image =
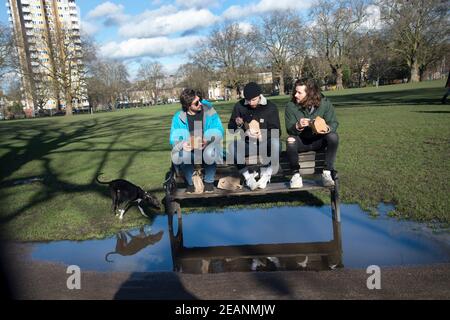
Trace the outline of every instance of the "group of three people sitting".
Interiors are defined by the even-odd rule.
[[[231,159],[245,179],[245,185],[252,190],[265,188],[278,169],[278,158],[280,150],[279,140],[281,128],[277,106],[264,97],[260,85],[250,81],[244,88],[244,98],[235,104],[228,125],[229,132],[233,132],[233,137],[238,135],[242,138],[230,144],[227,160]],[[286,153],[292,172],[290,188],[299,188],[303,186],[299,163],[299,152],[326,149],[325,167],[322,174],[322,181],[325,186],[335,185],[332,176],[339,140],[336,132],[338,125],[334,107],[328,99],[323,96],[316,81],[312,79],[302,79],[295,82],[291,101],[287,104],[285,112],[285,125],[288,136],[286,143]],[[180,97],[182,109],[173,116],[170,135],[170,143],[172,147],[172,162],[182,171],[187,184],[186,193],[196,192],[193,182],[194,164],[202,164],[204,171],[204,193],[214,192],[214,181],[217,163],[223,161],[222,144],[224,131],[220,117],[210,102],[201,98],[201,94],[192,89],[184,89]],[[262,156],[269,161],[264,161],[259,172],[250,172],[244,158],[253,155]],[[322,132],[313,132],[310,121],[318,116],[326,121],[326,129]]]

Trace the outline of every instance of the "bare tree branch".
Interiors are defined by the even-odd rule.
[[[410,69],[410,81],[415,82],[419,81],[422,73],[427,66],[443,56],[445,52],[443,48],[449,41],[450,28],[448,12],[450,5],[450,0],[378,0],[382,19],[386,26],[386,30],[391,39],[390,46],[391,50],[399,55],[406,62]]]
[[[323,56],[327,60],[332,71],[336,76],[336,84],[338,89],[343,88],[343,65],[349,59],[349,54],[352,50],[358,44],[354,42],[355,37],[353,37],[357,30],[365,20],[367,15],[367,3],[363,0],[340,0],[332,1],[319,0],[312,9],[311,16],[314,21],[310,29],[310,34],[315,50],[319,56]]]
[[[279,84],[281,96],[285,94],[285,87],[284,82],[286,74],[285,73],[291,63],[298,62],[301,60],[294,61],[297,58],[304,57],[306,53],[305,39],[303,38],[302,25],[300,18],[296,14],[285,11],[277,11],[262,19],[262,23],[260,28],[254,28],[254,32],[252,38],[256,48],[262,51],[271,65],[276,74],[280,80]]]
[[[240,88],[247,80],[253,71],[255,64],[254,58],[255,48],[249,44],[251,43],[251,34],[247,34],[242,31],[238,24],[227,24],[214,30],[207,40],[201,44],[189,57],[195,64],[200,66],[217,74],[227,87],[236,89],[238,95],[240,92]]]

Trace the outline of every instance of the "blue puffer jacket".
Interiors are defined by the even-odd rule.
[[[219,116],[213,107],[212,103],[206,100],[202,100],[203,109],[204,113],[203,118],[203,136],[206,141],[210,141],[213,136],[217,139],[223,139],[224,134],[224,130]],[[170,134],[170,143],[175,150],[181,150],[184,141],[189,141],[190,136],[186,112],[180,110],[173,116]]]

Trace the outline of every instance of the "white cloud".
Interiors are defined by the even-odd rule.
[[[289,0],[262,0],[257,3],[253,3],[245,6],[237,5],[232,6],[225,10],[222,16],[226,19],[237,19],[242,17],[274,11],[279,10],[297,10],[306,9],[310,7],[314,0],[304,0],[300,2]]]
[[[252,29],[253,28],[252,24],[245,22],[240,22],[239,24],[238,22],[239,29],[245,34],[249,33]]]
[[[83,33],[89,36],[92,36],[96,34],[99,30],[100,29],[99,26],[94,23],[85,20],[81,20],[80,22],[81,30]]]
[[[185,53],[190,48],[196,45],[197,42],[203,40],[203,37],[195,36],[188,36],[190,37],[174,38],[161,37],[140,39],[134,38],[118,43],[116,42],[109,42],[101,47],[101,55],[108,58],[117,58],[122,59],[142,57],[145,56],[155,58],[168,56]]]
[[[176,0],[176,4],[184,7],[191,8],[208,8],[213,7],[218,5],[218,1],[216,0]]]
[[[199,10],[193,9],[178,11],[172,6],[165,6],[157,10],[145,12],[133,20],[136,22],[123,24],[118,31],[120,35],[127,38],[152,37],[163,36],[178,32],[207,27],[217,22],[220,19],[208,10],[204,9]]]
[[[253,11],[249,13],[248,12],[244,12],[244,7],[235,5],[234,6],[230,6],[228,9],[223,12],[222,16],[227,19],[236,19],[247,15],[251,15],[253,13],[254,9],[254,5],[249,6],[245,7],[247,10],[248,11]],[[250,10],[248,10],[249,7],[253,8]]]
[[[129,19],[128,15],[124,14],[124,5],[117,5],[108,1],[103,3],[99,5],[89,12],[88,12],[87,16],[90,20],[97,18],[106,18],[106,24],[120,24],[124,23]]]
[[[375,5],[369,5],[366,10],[367,17],[365,21],[362,25],[363,28],[371,29],[375,29],[377,30],[381,29],[382,25],[382,23],[380,11],[379,7]]]
[[[96,7],[88,13],[88,17],[91,18],[105,17],[121,13],[123,13],[124,7],[123,5],[117,5],[108,1],[101,4]]]

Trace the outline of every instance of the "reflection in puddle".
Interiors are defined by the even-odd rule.
[[[169,232],[174,271],[190,273],[208,273],[246,271],[304,270],[327,270],[342,266],[342,250],[341,227],[339,222],[332,220],[332,230],[329,235],[332,239],[328,241],[295,243],[287,243],[283,241],[279,241],[269,244],[211,245],[211,241],[202,246],[189,246],[184,244],[183,218],[179,217],[172,218],[168,216]],[[209,227],[205,227],[204,232],[214,232],[214,223]],[[249,223],[248,227],[250,232],[256,226]],[[176,233],[173,225],[174,218],[177,222]]]
[[[155,234],[147,234],[144,229],[144,227],[140,227],[139,234],[134,235],[129,231],[122,231],[116,234],[116,244],[115,251],[108,252],[105,256],[105,261],[110,262],[114,261],[108,259],[109,256],[113,254],[118,254],[122,256],[130,256],[134,255],[143,249],[160,241],[164,232],[162,230]]]
[[[436,234],[425,225],[407,221],[396,221],[385,214],[394,208],[388,205],[379,205],[380,216],[374,220],[357,205],[340,204],[342,221],[340,228],[332,221],[330,206],[316,207],[283,207],[262,209],[228,210],[217,213],[193,213],[184,215],[181,222],[174,216],[172,227],[167,216],[157,216],[152,225],[144,228],[121,232],[117,235],[103,240],[92,240],[79,242],[63,241],[37,244],[33,244],[32,259],[44,260],[79,266],[83,270],[141,272],[146,271],[155,272],[179,270],[183,272],[204,272],[294,270],[320,270],[337,267],[341,264],[347,268],[364,268],[373,264],[381,266],[412,265],[450,262],[450,235],[446,233]],[[114,261],[109,263],[105,261],[105,256],[112,251],[117,251],[117,255],[109,255],[108,260]]]

